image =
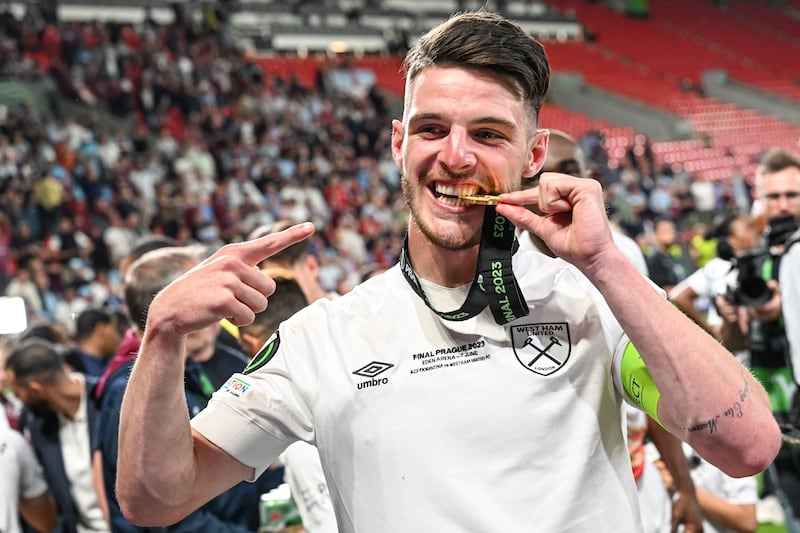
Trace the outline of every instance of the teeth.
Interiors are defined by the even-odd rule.
[[[445,195],[455,197],[463,195],[473,195],[479,192],[478,186],[469,184],[448,185],[437,183],[434,188],[436,193],[440,195]]]
[[[454,206],[463,206],[470,205],[455,196],[451,196],[437,195],[437,199],[442,203]]]

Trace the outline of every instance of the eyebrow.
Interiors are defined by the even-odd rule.
[[[517,123],[497,117],[488,116],[486,117],[481,117],[470,122],[470,124],[485,125],[500,125],[510,129],[517,130]],[[428,112],[424,113],[420,113],[409,118],[409,123],[425,120],[446,120],[446,117],[440,113]]]

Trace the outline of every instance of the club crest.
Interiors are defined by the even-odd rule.
[[[532,372],[545,376],[551,375],[564,367],[570,356],[571,350],[571,342],[568,324],[564,322],[556,322],[554,323],[546,323],[524,324],[511,326],[511,337],[512,345],[516,358],[524,367]]]

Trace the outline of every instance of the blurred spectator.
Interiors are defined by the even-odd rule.
[[[39,339],[31,339],[21,343],[12,351],[5,364],[8,379],[14,393],[25,406],[27,412],[23,418],[23,426],[29,435],[38,458],[42,465],[47,482],[57,503],[61,531],[66,533],[109,532],[108,525],[103,515],[101,497],[95,489],[91,468],[91,436],[94,432],[95,408],[90,392],[94,382],[78,373],[68,374],[55,345]]]
[[[666,291],[668,291],[687,276],[687,254],[679,243],[677,237],[677,233],[674,220],[666,218],[659,218],[652,223],[652,231],[650,247],[646,252],[646,258],[649,275],[653,282]]]
[[[22,533],[19,517],[27,524],[39,531],[53,531],[57,523],[57,513],[55,504],[49,492],[41,467],[29,445],[21,434],[8,426],[3,419],[0,419],[0,472],[3,482],[0,486],[0,531],[7,533]]]
[[[108,361],[115,353],[120,343],[120,337],[115,317],[109,312],[100,308],[89,308],[79,314],[75,322],[75,338],[79,355],[87,375],[99,378],[103,373]]]
[[[146,253],[132,263],[126,276],[125,295],[137,339],[141,339],[147,323],[147,309],[156,293],[174,279],[197,264],[199,259],[198,248],[166,246]],[[108,498],[110,521],[115,532],[144,531],[129,523],[123,516],[115,496],[116,471],[119,413],[135,352],[131,351],[131,358],[110,374],[101,398],[94,460],[101,468],[104,488]],[[241,483],[222,495],[214,499],[167,530],[172,531],[205,531],[241,533],[258,529],[258,496],[276,485],[274,478],[266,475],[256,483]],[[219,385],[211,383],[211,378],[199,364],[187,357],[184,381],[189,416],[194,416],[205,406],[211,394]],[[216,325],[191,336],[187,341],[188,354],[203,351],[214,351],[214,338],[220,326]],[[236,370],[240,371],[247,364],[245,358],[240,361]],[[280,479],[282,471],[271,473]]]

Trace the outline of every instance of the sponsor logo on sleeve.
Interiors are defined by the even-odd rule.
[[[222,386],[221,390],[230,394],[234,396],[239,397],[243,396],[249,390],[251,386],[248,382],[238,377],[233,376]]]

